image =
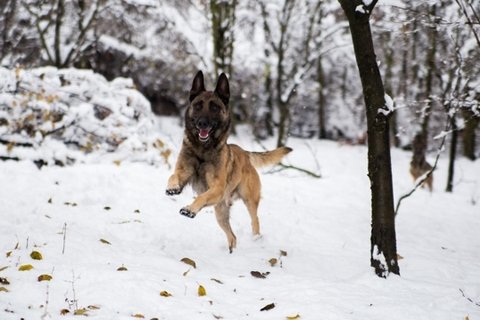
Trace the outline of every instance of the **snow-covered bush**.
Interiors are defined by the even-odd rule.
[[[28,158],[40,165],[49,164],[63,165],[78,162],[93,162],[105,160],[118,161],[129,160],[160,164],[168,161],[169,149],[165,142],[165,136],[161,134],[157,121],[151,111],[149,102],[135,89],[132,80],[124,78],[117,78],[110,82],[102,76],[91,71],[74,69],[59,69],[48,67],[29,70],[0,68],[0,146],[0,158],[5,159],[23,160]]]

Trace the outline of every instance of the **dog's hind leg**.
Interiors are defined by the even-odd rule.
[[[226,235],[230,253],[231,253],[236,246],[236,237],[232,231],[229,219],[230,219],[230,211],[229,213],[230,207],[226,201],[222,201],[214,207],[217,221],[220,226]]]
[[[249,179],[243,182],[239,189],[239,193],[250,215],[251,219],[252,232],[254,236],[260,235],[260,228],[258,216],[257,212],[260,199],[260,191],[261,185],[260,180],[258,174],[255,169],[252,168],[252,172],[248,175]]]

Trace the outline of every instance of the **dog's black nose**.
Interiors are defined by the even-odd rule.
[[[207,118],[203,117],[202,117],[198,119],[196,125],[198,129],[205,129],[209,128],[209,122]]]

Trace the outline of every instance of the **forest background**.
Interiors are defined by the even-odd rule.
[[[275,135],[278,145],[285,144],[289,136],[327,138],[354,144],[365,142],[366,120],[361,89],[347,22],[338,1],[287,0],[283,1],[127,0],[5,0],[0,5],[0,64],[9,68],[28,68],[50,65],[60,68],[74,67],[91,69],[110,80],[118,76],[132,78],[136,87],[150,101],[155,114],[182,117],[191,78],[199,68],[205,71],[212,82],[221,71],[229,75],[233,96],[231,100],[235,123],[250,123],[255,136],[261,139]],[[427,1],[392,0],[379,2],[370,17],[377,57],[386,93],[395,111],[390,118],[392,145],[411,150],[413,137],[420,133],[426,141],[421,147],[423,153],[437,149],[440,145],[432,138],[449,131],[448,142],[454,141],[454,148],[473,161],[477,157],[480,87],[479,75],[480,69],[480,3],[471,0]]]

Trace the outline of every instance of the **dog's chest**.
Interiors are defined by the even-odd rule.
[[[194,167],[195,171],[192,177],[191,182],[192,187],[195,192],[199,194],[205,192],[208,188],[207,178],[206,177],[208,173],[212,170],[212,166],[210,165],[206,162],[200,162],[200,161]]]

